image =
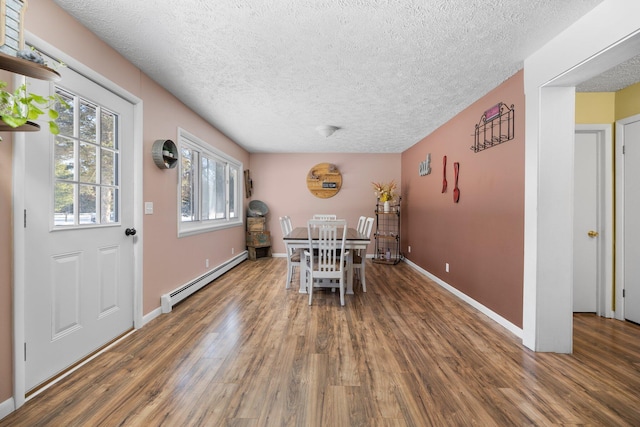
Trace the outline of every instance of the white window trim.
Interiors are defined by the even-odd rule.
[[[209,144],[196,136],[181,128],[178,128],[178,151],[179,155],[178,168],[177,191],[177,211],[178,237],[184,237],[216,230],[240,226],[243,226],[244,207],[241,198],[244,193],[242,176],[243,168],[243,164],[239,161]],[[182,148],[185,142],[204,153],[221,159],[238,169],[236,202],[237,206],[237,214],[235,218],[230,218],[217,220],[182,222],[181,201],[182,199],[181,190],[182,163],[181,158]]]

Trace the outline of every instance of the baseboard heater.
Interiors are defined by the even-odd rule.
[[[167,313],[171,312],[173,306],[207,285],[248,258],[248,254],[247,251],[243,251],[235,257],[216,267],[199,277],[188,283],[183,285],[171,292],[161,296],[161,307],[162,313]]]

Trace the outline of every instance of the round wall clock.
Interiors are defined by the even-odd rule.
[[[311,168],[307,176],[307,186],[310,192],[315,196],[321,198],[330,198],[339,192],[342,182],[342,177],[340,172],[336,165],[329,163],[320,163]]]

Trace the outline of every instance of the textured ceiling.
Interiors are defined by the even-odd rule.
[[[628,60],[610,69],[595,77],[576,86],[576,91],[581,92],[613,92],[618,91],[640,81],[640,55]]]
[[[54,0],[59,5],[198,114],[250,152],[315,152],[400,153],[417,142],[522,68],[523,60],[602,1],[598,0],[186,0]],[[315,130],[321,124],[341,127],[327,139]]]

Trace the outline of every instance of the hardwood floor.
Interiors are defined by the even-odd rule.
[[[574,355],[535,353],[523,347],[521,340],[406,265],[367,264],[367,292],[346,297],[346,306],[340,307],[338,293],[318,292],[310,308],[306,296],[285,287],[286,265],[284,257],[245,262],[134,334],[28,402],[0,422],[0,426],[467,426],[578,425],[640,426],[640,326],[590,315],[575,315]]]

